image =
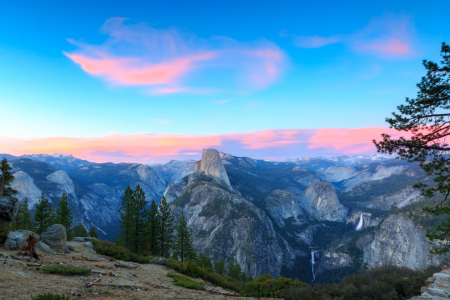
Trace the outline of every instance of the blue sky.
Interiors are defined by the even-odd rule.
[[[264,148],[243,142],[244,137],[225,150],[239,153],[249,148],[261,149],[257,156],[284,157],[298,155],[353,153],[336,147],[330,149],[310,148],[314,130],[331,128],[348,129],[386,126],[384,120],[407,96],[414,97],[417,84],[424,73],[421,63],[422,59],[439,60],[440,44],[450,38],[450,1],[314,1],[39,1],[4,1],[0,7],[0,103],[3,114],[0,123],[2,129],[0,147],[13,153],[72,151],[88,158],[100,149],[78,150],[82,146],[48,144],[43,148],[35,145],[39,139],[64,137],[73,139],[104,138],[114,133],[123,136],[101,151],[116,153],[115,161],[125,158],[140,161],[140,156],[131,150],[125,152],[120,147],[124,140],[135,134],[167,134],[172,140],[187,136],[214,137],[235,133],[260,132],[264,140],[266,130],[310,130],[311,134],[293,142],[276,140],[277,133]],[[175,148],[170,157],[181,158],[184,150]],[[148,160],[162,158],[155,149],[155,155],[145,156]],[[305,147],[296,149],[283,148],[301,144]],[[185,146],[187,152],[198,153],[196,149]],[[210,144],[219,148],[227,143]]]

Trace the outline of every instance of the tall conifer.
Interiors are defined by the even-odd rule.
[[[145,223],[149,213],[146,207],[148,202],[145,199],[145,194],[139,184],[138,184],[133,192],[134,208],[132,215],[133,230],[131,238],[132,245],[134,253],[142,252],[142,251],[145,246],[144,234],[145,230]]]
[[[151,204],[149,214],[146,223],[146,241],[148,245],[147,250],[150,255],[155,256],[160,255],[160,235],[159,222],[160,224],[159,217],[158,207],[153,198]]]
[[[119,244],[131,250],[132,250],[132,235],[134,230],[133,225],[133,216],[135,208],[134,204],[135,200],[133,191],[129,185],[125,190],[125,194],[122,198],[122,204],[119,210],[120,218],[120,228],[118,234],[118,238]]]
[[[13,179],[14,181],[14,177],[10,172],[12,169],[5,157],[0,163],[0,173],[1,171],[0,178],[0,197],[3,196],[13,195],[17,193],[17,191],[8,186],[12,183]]]
[[[37,233],[41,234],[44,230],[50,226],[52,221],[52,206],[50,202],[44,197],[44,193],[42,193],[42,195],[35,207],[34,223],[34,227],[36,228]]]
[[[185,216],[182,212],[178,220],[178,225],[176,229],[175,243],[174,246],[175,254],[183,263],[187,259],[188,255],[193,249],[193,244],[191,231],[188,226]]]
[[[68,230],[71,228],[73,219],[73,215],[71,211],[71,209],[68,203],[68,199],[66,194],[64,193],[63,193],[61,201],[60,201],[56,210],[56,218],[55,222],[62,225]]]
[[[169,257],[170,253],[170,249],[173,243],[174,235],[173,236],[174,226],[174,217],[168,204],[164,196],[163,196],[160,203],[158,208],[159,214],[160,247],[161,253],[162,256]]]
[[[28,199],[26,198],[21,202],[19,204],[18,212],[15,219],[13,223],[15,228],[13,229],[17,230],[22,229],[26,230],[30,230],[33,228],[33,224],[32,220],[31,215],[28,209]]]
[[[78,225],[74,226],[71,230],[72,233],[74,237],[87,237],[88,235],[88,233],[86,229],[82,223],[81,224],[81,220]]]
[[[89,231],[88,234],[91,237],[98,239],[98,235],[96,231],[94,226],[91,226]]]

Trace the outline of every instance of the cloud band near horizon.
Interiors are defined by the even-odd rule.
[[[323,129],[277,129],[254,131],[243,133],[237,133],[202,135],[163,134],[138,133],[129,135],[114,133],[99,137],[76,138],[72,137],[53,137],[26,139],[19,139],[0,136],[0,153],[6,153],[14,155],[37,154],[51,154],[58,153],[71,154],[76,157],[95,162],[132,162],[136,163],[165,162],[173,160],[200,159],[203,148],[215,148],[225,153],[229,153],[236,156],[245,156],[254,158],[280,160],[305,156],[326,156],[368,154],[376,153],[376,147],[371,143],[373,139],[380,139],[382,133],[387,133],[394,137],[405,135],[385,127],[367,127],[348,129],[333,128]]]

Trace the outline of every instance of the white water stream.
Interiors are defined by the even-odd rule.
[[[311,254],[311,265],[313,278],[313,282],[315,280],[315,276],[314,269],[315,260],[314,251],[312,251]]]
[[[356,230],[358,230],[358,231],[362,229],[363,223],[363,214],[361,213],[359,222],[357,226]]]

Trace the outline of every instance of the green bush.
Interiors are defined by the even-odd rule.
[[[8,226],[0,226],[0,244],[3,244],[5,241],[7,237],[10,230],[9,230]]]
[[[167,276],[172,277],[174,280],[174,285],[181,286],[188,288],[200,290],[204,289],[204,283],[200,283],[181,275],[172,273],[168,273]]]
[[[173,269],[183,274],[196,278],[201,278],[214,284],[222,287],[228,289],[232,290],[239,293],[243,285],[243,283],[230,277],[218,274],[208,268],[209,269],[202,269],[196,265],[192,263],[188,262],[184,263],[174,259],[169,258],[167,264],[168,267]],[[195,276],[188,275],[190,274]]]
[[[255,281],[251,281],[245,284],[240,293],[242,296],[259,297],[286,297],[287,291],[293,288],[297,288],[309,286],[302,282],[288,278],[285,278],[281,276],[277,279],[272,279],[269,274],[264,274]]]
[[[90,274],[91,270],[79,267],[63,265],[48,265],[41,268],[42,271],[55,274],[68,275],[86,275]]]
[[[31,299],[34,300],[70,300],[70,297],[66,296],[62,294],[60,295],[56,294],[44,293],[46,294],[41,294]]]
[[[94,247],[95,251],[100,254],[109,256],[119,260],[127,261],[128,262],[130,261],[138,263],[148,263],[149,260],[155,258],[154,256],[142,256],[134,253],[124,247],[108,241],[96,240],[92,240]]]
[[[345,277],[341,283],[330,285],[321,285],[291,288],[285,292],[286,299],[293,300],[319,300],[323,299],[336,300],[351,300],[355,299],[374,300],[380,299],[389,300],[398,300],[409,299],[414,296],[420,294],[420,289],[423,285],[425,280],[440,269],[435,267],[426,269],[422,271],[415,271],[404,267],[387,266],[361,271],[357,274]]]

